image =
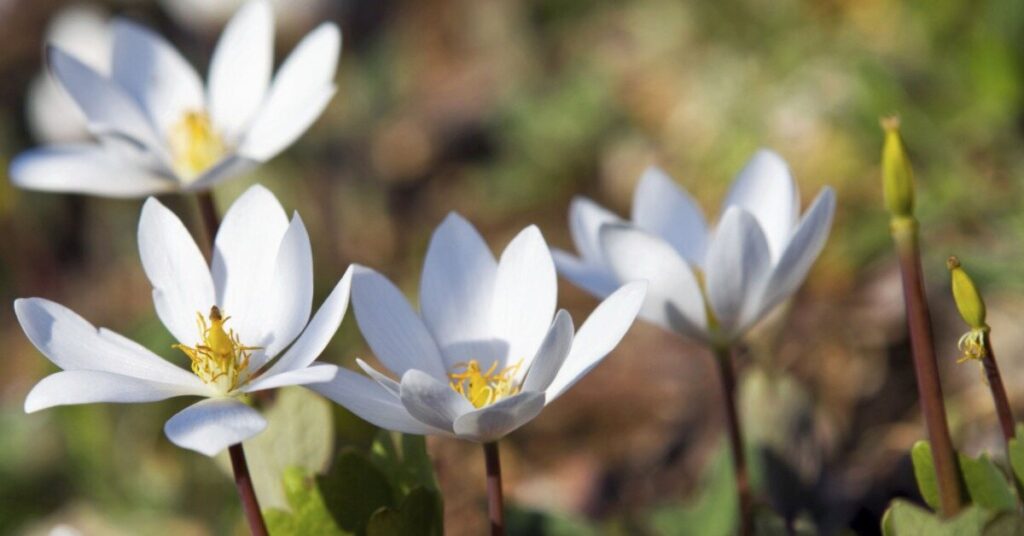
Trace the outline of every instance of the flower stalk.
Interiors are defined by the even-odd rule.
[[[1011,408],[991,344],[990,329],[986,321],[986,307],[983,299],[972,279],[962,267],[958,258],[952,255],[947,261],[947,267],[950,271],[952,292],[957,307],[964,321],[971,330],[960,339],[959,346],[963,354],[958,363],[973,360],[979,361],[984,371],[985,377],[990,389],[1004,438],[1007,442],[1015,436],[1014,423]]]
[[[213,248],[214,240],[219,229],[220,219],[217,213],[216,206],[211,191],[207,190],[196,194],[196,199],[202,221],[210,245],[211,253]]]
[[[243,447],[240,442],[229,447],[229,452],[237,488],[242,501],[243,510],[251,532],[253,536],[267,536],[268,532],[254,489],[251,477],[249,472]]]
[[[487,478],[488,507],[490,530],[491,536],[505,536],[504,509],[501,470],[498,443],[496,442],[483,443]]]
[[[752,499],[745,453],[745,446],[736,401],[736,380],[732,360],[732,353],[729,347],[714,347],[715,360],[718,364],[722,384],[728,432],[732,455],[738,503],[740,528],[739,535],[748,536],[753,533],[752,520]]]
[[[913,174],[900,137],[898,120],[890,118],[881,122],[885,132],[885,142],[882,155],[883,181],[887,207],[891,214],[890,227],[900,267],[907,320],[919,396],[926,429],[933,451],[942,516],[951,517],[958,513],[962,504],[955,454],[946,416],[938,367],[934,349],[931,321],[924,286],[919,247],[918,225],[913,213]]]

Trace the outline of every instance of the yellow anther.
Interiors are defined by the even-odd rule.
[[[219,134],[215,130],[209,116],[203,111],[190,111],[185,113],[183,117],[169,129],[167,138],[175,170],[184,178],[191,180],[218,162],[226,153],[225,145]]]
[[[225,393],[235,390],[241,384],[241,376],[248,368],[252,352],[262,348],[243,345],[234,331],[230,329],[225,329],[224,324],[231,318],[222,316],[221,312],[217,306],[213,306],[208,316],[209,322],[202,314],[197,312],[197,324],[200,334],[200,342],[194,347],[178,344],[172,346],[180,350],[190,358],[193,372],[208,384],[212,384]]]
[[[518,393],[520,389],[515,383],[515,377],[521,365],[522,360],[497,372],[498,362],[494,361],[485,373],[477,360],[471,360],[466,363],[461,363],[455,366],[462,371],[449,373],[450,386],[454,391],[467,399],[474,407],[479,408],[483,407]]]
[[[983,328],[972,329],[961,337],[958,342],[958,347],[961,352],[961,356],[956,363],[963,363],[972,360],[983,360],[987,355],[987,345],[986,340],[989,330],[988,326]]]

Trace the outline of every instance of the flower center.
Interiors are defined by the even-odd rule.
[[[180,344],[172,345],[187,355],[191,361],[192,371],[206,383],[213,385],[224,393],[232,392],[240,385],[239,376],[247,370],[252,352],[261,348],[242,345],[236,333],[230,329],[225,329],[224,324],[231,318],[222,316],[218,306],[213,306],[209,314],[209,322],[202,314],[197,312],[197,323],[200,334],[200,342],[193,347]]]
[[[185,113],[183,117],[168,130],[168,142],[175,171],[186,180],[191,180],[216,163],[226,154],[226,148],[224,142],[214,128],[208,114],[202,111],[190,111]]]
[[[456,371],[449,374],[450,386],[454,391],[467,399],[474,407],[481,408],[518,393],[521,387],[514,384],[514,378],[521,365],[521,360],[513,365],[497,371],[498,362],[494,361],[485,373],[476,359],[456,365]]]

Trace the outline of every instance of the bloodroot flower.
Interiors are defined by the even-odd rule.
[[[375,425],[405,433],[446,435],[483,443],[492,443],[531,420],[601,361],[617,345],[634,320],[644,299],[645,283],[626,284],[601,303],[577,333],[567,311],[556,311],[557,289],[554,264],[543,237],[535,226],[528,227],[512,240],[497,261],[478,232],[462,217],[451,213],[433,235],[424,264],[420,288],[420,312],[416,312],[393,284],[372,269],[355,267],[353,278],[353,307],[360,330],[380,361],[394,376],[385,375],[359,359],[358,363],[368,376],[340,368],[332,382],[309,386]]]
[[[90,132],[99,143],[51,145],[21,153],[12,163],[10,173],[13,183],[27,189],[90,194],[113,197],[137,197],[164,192],[205,190],[221,180],[239,174],[275,156],[299,137],[319,116],[335,92],[334,77],[341,45],[338,27],[326,22],[303,38],[272,79],[274,16],[266,0],[252,0],[240,9],[226,27],[211,58],[206,87],[190,64],[163,37],[144,27],[122,19],[114,20],[110,75],[98,71],[71,52],[50,44],[45,52],[50,71],[83,112]]]
[[[585,198],[576,199],[570,208],[569,225],[580,257],[559,250],[553,254],[560,273],[597,297],[606,296],[625,281],[648,280],[647,298],[640,316],[662,327],[720,347],[728,346],[798,288],[824,245],[830,230],[836,200],[832,189],[825,186],[801,219],[798,190],[783,159],[774,152],[764,150],[757,152],[736,179],[726,199],[718,223],[711,228],[693,199],[664,172],[652,167],[645,172],[636,189],[632,210],[632,221],[626,221]]]
[[[158,316],[179,343],[173,347],[191,362],[191,372],[167,361],[146,348],[114,332],[94,326],[62,305],[38,297],[15,300],[16,317],[33,345],[62,370],[43,379],[32,389],[25,402],[25,411],[33,412],[54,406],[98,402],[147,402],[187,395],[205,397],[167,420],[164,432],[174,444],[211,456],[260,432],[268,424],[258,412],[239,399],[252,392],[285,386],[309,384],[333,379],[337,366],[314,363],[338,328],[347,308],[351,278],[347,272],[310,321],[313,288],[312,255],[307,231],[297,213],[290,221],[275,197],[261,186],[251,187],[226,213],[215,242],[211,267],[177,216],[151,197],[144,206],[138,228],[141,262],[153,287],[153,299]]]

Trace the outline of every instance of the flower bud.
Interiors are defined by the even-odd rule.
[[[900,122],[897,116],[884,118],[881,123],[885,133],[885,139],[882,154],[882,171],[884,200],[886,207],[894,217],[903,217],[908,218],[913,216],[914,200],[914,189],[913,172],[899,133]]]
[[[964,321],[973,329],[986,328],[986,309],[983,299],[970,277],[961,266],[957,257],[951,256],[947,261],[947,267],[950,271],[952,291],[956,305]]]

